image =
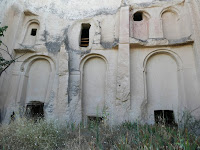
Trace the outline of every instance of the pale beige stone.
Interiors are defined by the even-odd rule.
[[[165,0],[160,1],[144,0],[103,0],[99,1],[93,0],[70,0],[66,1],[60,0],[1,0],[0,5],[0,19],[1,25],[8,25],[8,29],[2,39],[7,46],[9,51],[14,57],[18,57],[25,53],[20,59],[9,67],[2,75],[0,79],[0,101],[1,121],[9,124],[10,116],[13,112],[24,115],[27,105],[35,101],[44,103],[44,115],[47,120],[52,119],[76,123],[83,121],[87,123],[89,117],[101,117],[108,118],[108,123],[112,125],[120,123],[124,121],[141,121],[152,124],[155,123],[154,116],[154,110],[173,110],[177,123],[183,112],[188,110],[191,111],[196,110],[191,114],[200,119],[200,29],[200,2],[195,0],[175,0],[171,1]],[[90,24],[89,35],[89,47],[80,47],[82,24]],[[138,12],[143,12],[143,20],[136,22],[133,19],[133,15]],[[37,29],[37,36],[30,36],[32,29]],[[6,58],[10,58],[5,53],[1,53]]]

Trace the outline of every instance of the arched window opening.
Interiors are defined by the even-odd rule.
[[[28,28],[27,28],[23,43],[25,45],[27,45],[32,46],[36,44],[36,38],[38,33],[39,25],[38,23],[34,22],[30,24],[29,24]]]
[[[32,36],[36,36],[37,32],[37,29],[33,29],[32,28],[31,33]]]
[[[88,24],[83,23],[85,24],[82,24],[81,34],[80,47],[88,47],[89,45],[89,33],[91,25],[87,23]]]
[[[139,11],[135,13],[134,13],[132,17],[130,19],[130,36],[137,39],[143,40],[147,40],[149,37],[149,15],[145,12]]]
[[[36,120],[44,118],[44,103],[37,101],[33,101],[29,103],[28,103],[26,107],[26,111],[25,114],[28,119],[32,119]]]
[[[142,21],[143,19],[143,12],[136,12],[133,16],[133,20],[136,21]]]

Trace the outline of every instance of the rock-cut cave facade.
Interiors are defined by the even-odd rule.
[[[8,68],[0,77],[0,121],[3,123],[9,123],[13,114],[21,116],[26,115],[30,117],[43,117],[48,120],[54,119],[74,123],[87,122],[92,119],[99,118],[107,120],[112,125],[117,124],[127,121],[140,121],[146,123],[153,124],[157,122],[159,115],[170,118],[174,122],[178,123],[185,112],[192,112],[193,117],[200,118],[200,0],[98,0],[0,0],[0,18],[1,26],[7,25],[8,28],[2,40],[14,57],[20,58]]]

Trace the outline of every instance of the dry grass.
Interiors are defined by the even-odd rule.
[[[0,149],[5,150],[63,150],[67,149],[72,150],[77,150],[81,149],[85,150],[92,149],[107,149],[118,150],[141,149],[150,149],[154,150],[159,149],[173,149],[196,150],[200,149],[200,137],[196,135],[185,127],[184,129],[179,129],[175,127],[168,127],[161,125],[143,125],[136,123],[132,123],[128,122],[123,124],[119,126],[112,127],[112,128],[104,124],[97,123],[93,122],[89,124],[86,128],[81,125],[76,127],[72,124],[73,125],[65,125],[53,122],[48,122],[41,120],[36,123],[32,121],[24,119],[19,119],[9,125],[2,125],[0,128]]]

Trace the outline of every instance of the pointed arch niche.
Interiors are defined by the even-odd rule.
[[[30,20],[25,28],[26,32],[25,30],[25,33],[23,41],[23,45],[33,46],[37,43],[36,42],[38,36],[39,26],[39,22],[36,20],[31,20],[31,22]]]
[[[162,21],[162,25],[164,38],[169,39],[179,39],[180,37],[180,21],[178,13],[175,9],[171,8],[167,9],[166,9],[162,11],[161,15]]]
[[[145,58],[144,65],[144,70],[145,92],[145,106],[142,113],[145,111],[145,118],[147,119],[148,123],[155,123],[154,112],[160,110],[169,110],[174,112],[176,122],[179,118],[178,117],[179,111],[180,113],[183,104],[183,107],[185,102],[184,97],[184,87],[182,75],[182,63],[180,57],[175,53],[169,50],[157,50],[152,52]]]
[[[20,97],[20,105],[25,106],[30,103],[33,102],[39,102],[44,103],[44,104],[48,102],[49,95],[52,88],[54,76],[55,76],[55,64],[53,60],[47,56],[43,55],[36,55],[29,58],[24,61],[21,67],[21,71],[23,72],[22,89]]]
[[[100,117],[102,116],[102,112],[104,108],[105,102],[106,83],[107,65],[106,60],[103,56],[96,54],[91,55],[87,56],[82,60],[81,65],[81,75],[82,81],[81,79],[82,87],[81,97],[82,101],[82,113],[84,121],[86,121],[91,118]]]

